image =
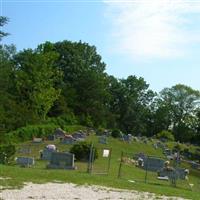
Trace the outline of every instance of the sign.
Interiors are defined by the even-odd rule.
[[[104,149],[103,152],[103,157],[109,157],[110,150],[106,149]]]

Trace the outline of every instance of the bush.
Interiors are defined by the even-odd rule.
[[[162,132],[161,130],[161,132],[157,134],[157,138],[160,139],[164,138],[165,139],[169,141],[174,141],[175,140],[173,135],[172,132],[163,130]]]
[[[117,138],[121,137],[121,131],[118,129],[114,129],[111,134],[112,137]]]
[[[103,135],[103,134],[105,130],[104,128],[100,127],[96,130],[96,135],[100,136]]]
[[[63,129],[64,129],[64,126],[69,125],[73,125],[78,123],[78,122],[74,114],[73,113],[69,113],[71,114],[60,116],[61,117],[56,117],[48,118],[45,123],[46,124],[53,124],[57,125]]]
[[[181,145],[179,143],[177,144],[173,147],[173,150],[177,152],[178,150],[178,152],[182,151]],[[187,151],[186,149],[183,150]],[[189,152],[190,151],[188,151],[188,152]]]
[[[0,148],[0,163],[3,164],[7,164],[12,156],[14,155],[16,151],[15,146],[10,144],[11,145],[1,145]]]
[[[75,154],[75,158],[78,160],[85,161],[89,160],[90,150],[91,144],[90,144],[86,142],[80,142],[78,143],[73,145],[71,149],[70,148],[70,153],[71,153]],[[94,160],[98,158],[98,153],[96,147],[94,147]]]
[[[9,139],[10,137],[10,141],[15,142],[21,142],[25,141],[30,140],[34,137],[44,137],[54,132],[55,129],[59,127],[58,126],[54,124],[43,124],[41,125],[29,125],[25,127],[20,128],[15,131],[9,132],[7,135]]]

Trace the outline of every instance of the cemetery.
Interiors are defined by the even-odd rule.
[[[174,156],[171,145],[170,143],[164,143],[158,140],[144,137],[138,137],[126,135],[123,140],[116,139],[111,136],[106,135],[98,136],[94,134],[85,134],[85,131],[76,131],[69,134],[58,129],[54,132],[55,138],[52,140],[45,140],[40,143],[38,139],[34,144],[32,141],[19,144],[16,153],[16,160],[13,166],[6,166],[11,169],[15,168],[16,170],[20,169],[23,177],[23,170],[32,170],[32,173],[38,174],[38,178],[45,175],[44,182],[52,180],[51,176],[64,181],[68,180],[74,182],[80,182],[84,183],[86,177],[88,183],[89,183],[94,181],[97,185],[99,177],[104,182],[108,181],[108,186],[114,186],[119,180],[123,187],[131,189],[135,187],[134,184],[127,184],[130,180],[139,184],[147,184],[151,191],[158,193],[163,193],[162,189],[159,190],[155,188],[154,184],[164,187],[171,188],[184,193],[184,195],[190,196],[192,192],[196,192],[200,190],[200,172],[198,163],[194,162],[188,163],[184,162],[176,163],[174,159],[170,160],[167,156],[172,155]],[[75,154],[69,152],[73,145],[83,141],[83,140],[97,147],[98,154],[98,158],[94,159],[94,154],[91,150],[87,160],[77,160]],[[165,166],[166,161],[170,162],[169,167]],[[81,178],[84,174],[85,178],[78,180],[79,174]],[[45,174],[45,171],[48,171],[48,178]],[[194,185],[191,189],[189,185],[190,184]],[[172,167],[173,171],[169,171],[170,167]],[[56,174],[54,170],[60,170]],[[37,180],[38,179],[34,176],[33,180]],[[69,171],[73,171],[69,175]],[[10,172],[8,176],[12,176]],[[189,173],[186,173],[187,169]],[[29,180],[24,177],[27,181]]]

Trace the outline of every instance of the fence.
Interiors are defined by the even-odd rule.
[[[170,185],[174,187],[180,187],[186,189],[191,189],[194,191],[199,191],[200,189],[200,179],[198,178],[191,181],[196,184],[190,184],[190,179],[187,178],[189,177],[186,173],[185,168],[187,168],[187,166],[183,163],[174,161],[170,161],[170,165],[166,168],[166,160],[168,160],[164,157],[160,157],[148,155],[145,155],[140,153],[136,154],[124,152],[121,153],[121,158],[119,166],[118,177],[119,178],[126,179],[130,182],[143,182],[152,184],[169,186]],[[198,175],[200,178],[200,173]],[[194,170],[192,171],[194,174]],[[198,173],[196,170],[195,172]]]
[[[91,144],[90,153],[88,164],[88,173],[93,174],[97,174],[108,175],[110,167],[110,163],[111,159],[112,149],[110,148],[101,148],[97,149],[98,153],[98,159],[96,160],[94,159],[94,155],[96,150],[93,146],[93,144]]]

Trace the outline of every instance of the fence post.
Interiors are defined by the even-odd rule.
[[[121,171],[123,159],[123,150],[121,153],[121,158],[118,172],[118,178],[121,178]]]
[[[110,167],[111,155],[112,149],[110,149],[109,155],[108,166],[107,171],[107,175],[109,172]]]
[[[92,157],[93,147],[93,143],[91,143],[90,150],[89,158],[88,163],[88,167],[87,172],[90,173],[91,173],[91,167]]]
[[[148,161],[149,157],[147,156],[146,166],[145,171],[146,169],[145,178],[145,183],[147,183],[147,177],[148,165]]]

